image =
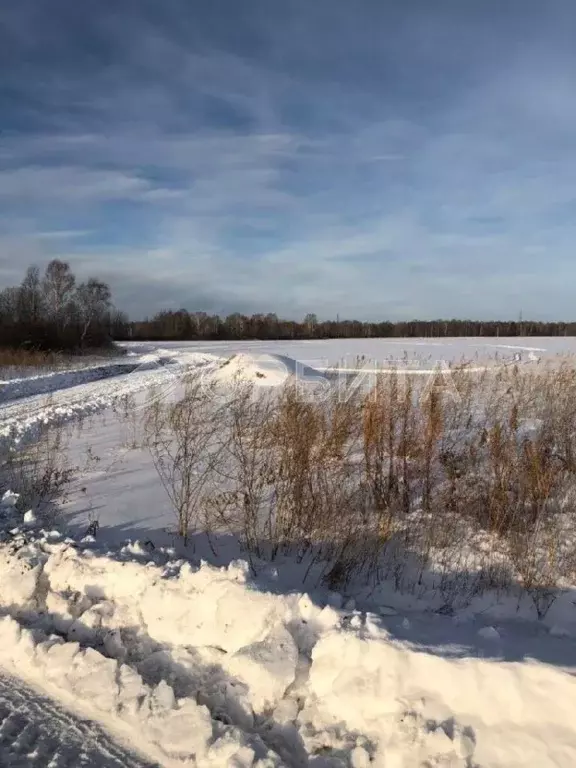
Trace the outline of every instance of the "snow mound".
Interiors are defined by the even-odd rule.
[[[244,353],[234,355],[223,362],[214,374],[216,381],[226,384],[231,384],[244,382],[262,386],[279,386],[292,379],[304,384],[321,384],[326,385],[328,381],[325,375],[317,370],[294,359],[283,355],[268,354],[252,355]]]
[[[50,693],[55,690],[68,706],[87,714],[97,713],[111,732],[120,732],[141,750],[165,766],[197,766],[201,768],[215,768],[226,764],[250,767],[272,768],[280,763],[273,754],[256,738],[250,743],[238,729],[223,726],[212,720],[208,708],[187,697],[177,699],[172,688],[163,680],[155,686],[147,685],[132,667],[109,658],[91,648],[82,649],[78,643],[67,642],[56,636],[49,636],[23,628],[11,617],[0,618],[0,660],[5,668],[22,676],[29,683],[39,685]],[[221,762],[223,753],[229,762]]]
[[[148,634],[157,641],[184,645],[215,646],[232,653],[264,639],[270,629],[281,617],[286,610],[281,600],[269,594],[249,589],[239,580],[234,570],[214,568],[204,563],[201,568],[194,570],[186,562],[172,579],[162,578],[163,569],[145,566],[138,562],[120,561],[104,556],[95,556],[89,552],[83,553],[61,544],[46,561],[43,569],[53,591],[63,595],[71,590],[89,597],[96,595],[123,606],[123,619],[146,624]]]
[[[233,356],[221,363],[214,375],[216,381],[223,384],[250,383],[260,386],[277,386],[283,384],[290,375],[288,369],[272,355],[250,355],[241,353]]]
[[[450,659],[414,650],[383,638],[365,637],[343,632],[334,632],[321,638],[313,649],[309,685],[311,696],[299,719],[310,720],[318,730],[343,722],[349,730],[365,734],[376,746],[376,765],[444,765],[457,766],[480,765],[492,768],[520,768],[531,765],[547,768],[576,765],[576,730],[574,724],[575,707],[566,705],[576,693],[576,683],[571,675],[546,665],[530,661],[519,663],[494,662],[476,658]],[[412,758],[408,762],[407,744]]]

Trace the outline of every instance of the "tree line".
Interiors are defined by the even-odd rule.
[[[576,336],[576,322],[547,322],[526,320],[488,321],[454,319],[366,322],[345,319],[319,320],[316,314],[308,313],[302,321],[283,319],[272,313],[247,315],[236,312],[225,316],[183,309],[162,311],[150,318],[130,322],[125,314],[114,308],[110,288],[106,283],[94,277],[79,283],[67,262],[53,259],[42,274],[36,266],[29,267],[20,285],[0,290],[0,347],[71,351],[107,346],[114,340],[280,340],[358,338],[403,338],[554,336]]]
[[[110,287],[94,276],[79,284],[68,263],[54,258],[47,266],[42,275],[37,266],[29,267],[20,285],[6,288],[0,291],[0,346],[44,350],[76,351],[88,348],[108,346],[114,337],[120,337],[127,334],[127,317],[113,308]]]
[[[354,320],[335,320],[319,321],[315,314],[309,314],[301,321],[281,319],[274,313],[246,315],[234,313],[224,317],[182,309],[177,311],[162,311],[150,319],[130,323],[126,328],[127,333],[124,339],[153,340],[274,340],[356,338],[407,338],[552,336],[576,336],[576,322],[548,322],[523,320],[513,321],[481,321],[460,319],[365,322]]]

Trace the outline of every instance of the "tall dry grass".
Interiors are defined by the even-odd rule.
[[[62,361],[62,356],[57,353],[23,349],[8,349],[0,347],[0,366],[13,367],[49,367],[57,365]]]
[[[398,588],[418,589],[432,577],[451,600],[451,590],[472,592],[499,583],[505,570],[531,594],[540,613],[544,612],[555,589],[575,579],[576,372],[572,360],[559,360],[553,364],[470,371],[463,365],[425,379],[398,371],[378,374],[363,390],[345,384],[306,397],[298,383],[290,380],[283,388],[263,390],[239,382],[223,402],[198,378],[180,403],[150,407],[147,417],[149,444],[180,521],[179,531],[187,538],[191,522],[213,532],[225,531],[238,537],[250,557],[274,559],[283,553],[304,561],[332,588],[341,588],[356,577],[393,578]]]

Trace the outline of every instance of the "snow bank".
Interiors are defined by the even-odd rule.
[[[104,656],[92,648],[82,649],[78,643],[65,642],[59,637],[48,637],[21,627],[13,618],[0,619],[0,663],[25,679],[50,691],[54,688],[65,703],[88,713],[97,713],[111,731],[116,732],[120,720],[122,736],[128,737],[139,750],[167,766],[197,766],[201,768],[220,768],[224,765],[269,768],[280,764],[276,756],[256,739],[249,740],[237,729],[223,726],[212,720],[208,708],[189,698],[177,699],[171,687],[163,681],[154,687],[149,687],[131,667]]]
[[[5,403],[9,401],[38,394],[42,394],[83,384],[110,376],[117,375],[117,371],[121,369],[121,363],[100,363],[94,365],[84,366],[62,370],[50,371],[28,376],[16,377],[5,380],[0,380],[0,403]]]
[[[102,380],[150,371],[155,371],[171,366],[175,368],[190,365],[206,364],[218,360],[215,355],[198,352],[185,352],[160,348],[145,351],[141,354],[127,353],[125,357],[119,357],[114,359],[63,370],[58,370],[4,380],[0,379],[0,404],[31,396],[52,393]]]
[[[10,389],[21,385],[17,382],[8,382],[8,389],[0,391],[0,450],[11,450],[31,439],[35,439],[48,424],[63,424],[81,419],[104,410],[126,395],[131,395],[154,387],[163,393],[168,393],[177,388],[182,376],[192,369],[209,369],[215,365],[215,356],[201,353],[189,353],[179,357],[156,354],[145,356],[137,360],[85,370],[72,371],[57,375],[53,374],[20,382],[25,389]]]
[[[420,765],[419,760],[434,759],[433,765],[478,765],[494,768],[520,768],[530,764],[545,768],[576,765],[575,701],[576,683],[572,676],[549,666],[528,660],[522,663],[510,663],[471,658],[451,659],[420,652],[393,642],[382,632],[380,637],[364,637],[350,633],[334,632],[321,638],[313,650],[309,685],[312,698],[300,718],[309,718],[317,729],[342,722],[349,729],[366,734],[377,746],[377,765]],[[406,762],[406,743],[411,743],[412,762]]]
[[[46,562],[44,570],[53,591],[61,593],[71,590],[87,595],[113,601],[124,606],[126,618],[135,622],[143,621],[150,636],[159,642],[187,645],[216,646],[231,654],[244,647],[263,640],[271,627],[286,616],[286,605],[275,596],[250,589],[245,585],[246,571],[234,564],[225,569],[214,568],[205,563],[196,571],[187,563],[182,564],[173,578],[164,578],[164,570],[155,566],[143,567],[142,563],[121,561],[88,552],[79,552],[63,544]]]
[[[383,624],[396,619],[410,638],[413,621],[362,613],[338,594],[330,594],[326,605],[316,604],[307,594],[273,594],[257,590],[248,582],[248,564],[238,561],[225,568],[175,561],[143,560],[144,549],[137,546],[106,554],[39,529],[38,521],[25,521],[14,505],[14,495],[7,494],[0,504],[5,516],[4,542],[0,547],[0,609],[6,616],[0,623],[0,664],[113,730],[120,723],[130,741],[163,765],[234,766],[321,766],[325,768],[471,768],[519,768],[528,764],[544,768],[572,768],[576,763],[576,679],[561,668],[530,660],[507,662],[469,656],[454,659],[390,637]],[[497,625],[482,638],[489,647],[501,643]],[[573,642],[556,636],[554,642]]]

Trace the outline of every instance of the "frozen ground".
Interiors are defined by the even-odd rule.
[[[152,383],[169,397],[185,370],[200,366],[209,373],[219,370],[215,359],[241,353],[252,358],[253,381],[274,383],[299,360],[313,377],[336,362],[362,355],[383,363],[412,352],[413,365],[422,369],[443,360],[475,359],[484,364],[530,354],[548,356],[576,350],[574,339],[488,340],[485,344],[476,339],[444,342],[359,340],[289,343],[130,345],[133,369],[94,381],[69,371],[65,390],[40,382],[37,394],[21,395],[0,405],[0,431],[7,446],[32,437],[41,423],[88,417],[71,441],[72,457],[82,469],[59,513],[66,529],[45,531],[42,521],[17,511],[10,493],[0,505],[0,762],[1,766],[131,765],[320,768],[569,768],[576,764],[576,594],[569,589],[542,623],[517,598],[480,599],[449,617],[433,604],[374,591],[342,595],[316,589],[307,593],[298,567],[270,568],[252,579],[234,541],[225,542],[218,562],[200,562],[201,548],[188,560],[171,535],[175,521],[146,452],[130,448],[130,427],[120,423],[111,407],[127,392],[140,397]],[[87,525],[98,518],[98,538],[85,537]],[[85,762],[71,759],[81,741]]]

